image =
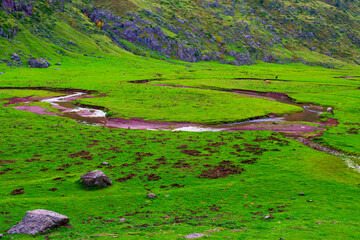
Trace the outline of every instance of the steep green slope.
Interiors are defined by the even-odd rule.
[[[103,52],[118,53],[120,48],[145,56],[173,58],[190,62],[205,61],[217,61],[234,65],[254,64],[260,61],[278,63],[302,62],[311,65],[315,64],[329,67],[340,66],[346,63],[359,63],[360,51],[360,30],[359,1],[344,1],[328,2],[311,0],[307,1],[232,1],[228,0],[200,1],[183,0],[174,2],[154,0],[148,1],[131,0],[123,1],[94,0],[90,1],[81,0],[71,1],[58,0],[49,2],[44,0],[36,1],[5,0],[1,3],[0,18],[0,40],[3,47],[0,53],[6,60],[10,60],[9,55],[14,50],[22,50],[24,54],[31,54],[35,57],[43,57],[47,55],[74,55],[78,54],[97,55]],[[20,42],[21,46],[9,48],[13,44],[5,42],[9,40],[16,43]]]
[[[353,62],[359,60],[359,1],[338,1],[334,2],[314,1],[231,1],[227,0],[203,1],[192,1],[188,0],[176,1],[130,1],[137,6],[132,8],[131,14],[121,11],[121,6],[114,6],[115,1],[103,1],[94,0],[96,8],[86,7],[86,12],[93,21],[105,23],[104,30],[114,38],[134,42],[145,48],[161,52],[165,55],[187,61],[212,60],[235,64],[250,64],[259,60],[269,62],[285,63],[292,61],[298,61],[314,63],[338,63],[333,59],[345,60]],[[119,15],[121,19],[111,13]]]

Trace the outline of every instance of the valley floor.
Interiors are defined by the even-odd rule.
[[[66,215],[70,218],[70,225],[45,233],[50,239],[88,239],[92,238],[111,239],[181,239],[189,233],[205,233],[204,239],[356,239],[360,237],[358,212],[360,208],[358,197],[360,173],[347,166],[343,159],[311,148],[280,133],[267,131],[205,132],[201,133],[118,129],[83,125],[71,119],[48,115],[40,115],[6,106],[15,97],[30,97],[45,98],[55,94],[44,90],[25,89],[17,90],[8,88],[45,88],[49,90],[78,89],[90,91],[93,98],[78,99],[75,103],[103,107],[112,118],[141,118],[145,120],[185,122],[207,124],[235,121],[272,114],[283,114],[300,110],[296,106],[225,92],[210,90],[248,90],[284,93],[299,102],[313,103],[324,108],[333,107],[336,114],[322,113],[320,120],[324,122],[330,118],[338,120],[338,125],[325,126],[322,134],[311,133],[302,135],[320,144],[356,156],[360,155],[359,119],[360,87],[359,67],[349,65],[339,69],[329,69],[299,65],[281,65],[263,64],[239,67],[212,63],[198,63],[166,62],[124,54],[120,56],[105,56],[101,58],[58,59],[63,63],[59,70],[49,69],[0,68],[5,74],[0,76],[0,177],[0,233],[4,233],[23,218],[27,210],[46,209]],[[112,187],[94,190],[85,189],[80,182],[80,175],[96,169],[104,172],[115,182]],[[4,239],[33,239],[33,236],[5,235]],[[179,85],[196,88],[179,88],[160,86],[150,84]],[[157,80],[147,84],[130,83],[139,80]],[[52,111],[48,103],[33,103]],[[12,195],[12,191],[23,188],[23,194]],[[146,193],[155,193],[158,198],[148,199]],[[105,161],[110,162],[108,166],[101,165]],[[41,234],[34,238],[43,239]]]

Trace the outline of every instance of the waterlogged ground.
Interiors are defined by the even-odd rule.
[[[350,67],[334,70],[297,66],[281,66],[266,65],[238,67],[210,64],[195,64],[189,68],[180,63],[170,64],[126,55],[125,59],[108,57],[99,60],[81,59],[76,62],[65,59],[59,71],[49,74],[52,68],[44,70],[34,69],[8,70],[0,78],[0,87],[43,87],[63,89],[93,90],[91,98],[75,99],[73,103],[64,102],[55,107],[53,101],[40,101],[53,98],[53,92],[29,90],[0,89],[0,197],[0,233],[4,233],[23,218],[26,211],[42,208],[58,212],[70,217],[70,225],[34,237],[5,235],[4,239],[86,239],[90,238],[113,239],[181,239],[189,233],[205,233],[204,239],[359,239],[358,195],[360,179],[355,156],[347,163],[341,152],[359,154],[358,79],[344,77],[356,75],[357,69]],[[161,78],[157,84],[172,84],[205,88],[248,90],[285,93],[296,100],[325,109],[330,106],[334,108],[335,116],[323,113],[318,121],[323,124],[301,123],[311,127],[320,127],[319,132],[309,132],[305,144],[273,131],[228,131],[206,132],[156,131],[109,128],[85,125],[59,115],[77,113],[65,112],[69,104],[88,104],[94,110],[82,109],[78,111],[88,115],[96,115],[96,105],[106,109],[109,117],[127,119],[133,117],[154,121],[185,121],[202,124],[239,120],[239,109],[251,117],[270,114],[303,111],[297,106],[282,105],[257,97],[259,103],[267,102],[269,107],[258,110],[256,104],[250,104],[255,98],[227,92],[217,92],[212,90],[177,88],[135,84],[128,81]],[[85,190],[79,181],[81,175],[95,169],[102,170],[115,182],[109,189]],[[340,156],[334,150],[333,155],[316,150],[317,146],[340,149]],[[36,107],[48,115],[14,109],[25,106]],[[270,83],[260,80],[232,80],[236,78],[248,78],[252,76],[258,79],[272,79]],[[156,193],[157,199],[146,199],[146,193]],[[177,112],[172,112],[174,99],[177,99]],[[32,103],[19,103],[25,100],[39,100]],[[282,124],[260,123],[265,126]],[[11,103],[15,97],[23,99]],[[278,112],[274,111],[280,106],[284,107]],[[110,165],[101,165],[106,160]],[[60,91],[57,97],[64,97]]]

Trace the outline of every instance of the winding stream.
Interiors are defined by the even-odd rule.
[[[319,119],[321,113],[324,108],[308,104],[295,103],[289,98],[285,96],[263,96],[259,95],[255,96],[254,92],[248,93],[244,91],[233,93],[255,97],[262,97],[270,100],[302,107],[303,111],[290,114],[279,117],[275,114],[270,114],[270,117],[232,123],[211,125],[212,124],[201,124],[172,122],[146,121],[140,118],[122,119],[118,118],[110,119],[106,117],[106,112],[99,109],[78,106],[73,103],[74,100],[92,97],[84,92],[77,92],[69,93],[65,96],[51,98],[40,100],[43,102],[47,102],[61,111],[61,116],[73,119],[80,123],[90,125],[109,127],[131,129],[154,130],[190,131],[192,132],[215,131],[228,131],[251,130],[262,130],[267,129],[282,132],[313,132],[322,126],[315,127],[304,124],[289,124],[286,122],[309,122],[316,123]],[[281,123],[276,126],[268,124],[270,123]],[[27,110],[23,108],[22,110]]]
[[[55,115],[73,119],[82,124],[104,127],[130,129],[153,130],[181,131],[196,132],[236,131],[249,130],[267,130],[285,133],[285,136],[299,141],[311,148],[331,154],[339,157],[346,163],[348,167],[353,169],[360,173],[360,167],[356,162],[360,161],[359,157],[347,155],[341,152],[321,145],[302,137],[308,133],[312,133],[318,130],[323,130],[327,123],[318,123],[320,114],[324,112],[324,108],[310,104],[296,103],[285,94],[259,92],[242,90],[232,90],[233,93],[255,97],[260,97],[279,102],[298,106],[303,108],[303,111],[290,114],[279,117],[275,114],[270,114],[270,117],[232,123],[211,125],[205,125],[190,123],[147,121],[139,118],[123,119],[117,118],[111,119],[106,117],[106,113],[102,110],[88,107],[82,107],[73,103],[74,100],[93,97],[84,92],[69,92],[64,96],[41,99],[41,102],[46,102],[51,104],[55,108],[59,109],[60,113],[58,114],[49,113],[40,107],[28,106],[13,107],[24,111],[28,111],[44,115]],[[31,99],[17,99],[16,103],[26,103],[33,102]],[[308,122],[315,126],[304,124],[298,122]]]

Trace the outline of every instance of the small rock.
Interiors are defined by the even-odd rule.
[[[10,234],[16,234],[14,233],[23,234],[30,234],[32,235],[61,226],[66,225],[69,221],[69,217],[54,212],[42,209],[35,210],[26,212],[26,216],[22,219],[20,223],[12,227],[8,232]]]
[[[0,234],[0,238],[3,238],[4,235],[2,234]]]
[[[84,185],[88,187],[105,187],[111,185],[113,185],[113,183],[108,176],[103,173],[102,171],[96,170],[89,173],[82,175],[81,178],[83,182]]]
[[[183,238],[188,239],[196,239],[204,236],[204,234],[202,233],[194,233],[187,235]]]
[[[308,199],[308,202],[312,202],[314,201],[310,199],[309,201]]]
[[[301,193],[300,191],[299,196],[304,196],[305,195],[302,191]]]
[[[290,198],[293,200],[295,200],[295,197]]]
[[[59,68],[55,68],[54,70],[61,70]]]
[[[105,161],[101,163],[103,164],[101,165],[109,165],[109,163]]]
[[[3,75],[4,73],[5,72],[0,72],[0,75]]]
[[[120,223],[125,221],[127,219],[125,218],[121,218],[119,221]]]
[[[55,63],[55,65],[61,66],[63,64],[59,63]]]
[[[264,215],[264,219],[270,219],[270,216],[266,215],[265,217]]]
[[[149,198],[156,198],[156,195],[153,193],[148,193],[147,196]]]
[[[68,41],[67,43],[74,46],[77,44],[72,41]]]
[[[165,195],[165,197],[169,197],[169,195]]]

